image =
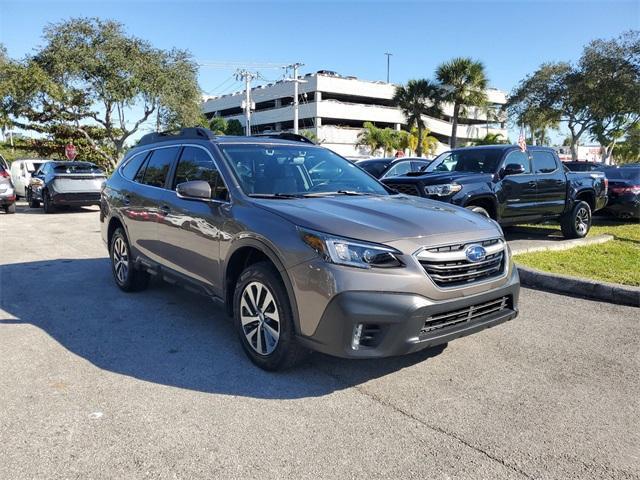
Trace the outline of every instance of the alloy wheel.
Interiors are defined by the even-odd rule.
[[[115,274],[117,279],[120,284],[123,284],[127,281],[129,268],[129,261],[127,247],[125,241],[121,237],[117,237],[114,242],[113,251],[113,262]]]
[[[249,345],[260,355],[269,355],[275,350],[278,344],[280,333],[280,318],[278,309],[273,295],[266,285],[259,282],[255,281],[246,285],[242,293],[240,303],[240,318],[243,332]]]
[[[582,236],[583,236],[587,233],[589,225],[589,213],[586,208],[582,207],[577,211],[575,223],[576,227],[576,231]]]

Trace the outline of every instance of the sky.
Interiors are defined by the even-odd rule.
[[[431,2],[366,1],[318,2],[302,0],[294,1],[231,2],[213,1],[100,1],[90,0],[63,2],[51,1],[0,1],[0,40],[13,58],[20,58],[31,53],[42,43],[41,34],[45,25],[75,17],[86,16],[115,19],[123,23],[127,32],[147,40],[157,47],[188,49],[199,63],[234,63],[234,66],[201,66],[199,80],[202,91],[214,95],[239,90],[242,86],[232,78],[237,63],[284,64],[294,62],[304,63],[301,74],[324,69],[369,80],[386,80],[386,51],[391,53],[390,81],[400,84],[412,78],[431,78],[440,63],[457,56],[468,56],[483,61],[492,87],[509,91],[526,75],[532,72],[543,62],[578,59],[584,45],[594,38],[612,38],[626,30],[640,28],[640,1],[468,1]],[[282,78],[284,71],[279,68],[259,70],[265,79],[272,80]]]

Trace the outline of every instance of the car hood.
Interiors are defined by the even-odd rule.
[[[255,204],[300,226],[334,235],[378,243],[387,243],[398,239],[419,238],[436,235],[440,237],[469,233],[473,236],[484,235],[502,235],[495,223],[476,213],[451,205],[414,196],[393,195],[389,196],[343,196],[295,199],[252,199]]]
[[[467,172],[441,172],[437,173],[429,173],[419,176],[408,176],[396,177],[388,179],[384,179],[382,182],[391,186],[395,183],[410,183],[419,182],[423,184],[440,184],[452,182],[457,182],[461,183],[470,182],[488,182],[492,180],[493,174]]]

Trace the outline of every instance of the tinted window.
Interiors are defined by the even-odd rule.
[[[460,150],[444,153],[435,159],[426,169],[427,172],[450,172],[495,173],[504,149],[493,149],[479,148],[477,149]]]
[[[387,160],[377,161],[368,162],[370,161],[356,163],[358,166],[366,171],[370,174],[377,178],[381,176],[387,166],[391,162]]]
[[[550,173],[554,171],[558,168],[554,155],[550,152],[542,151],[532,151],[534,173]]]
[[[143,178],[141,183],[148,185],[162,188],[165,184],[171,164],[177,152],[178,147],[172,147],[170,148],[163,148],[152,151],[151,156],[147,162]]]
[[[180,157],[176,170],[174,186],[186,182],[196,180],[202,180],[208,182],[212,191],[212,198],[220,200],[228,200],[228,192],[216,166],[212,159],[207,152],[199,148],[193,147],[185,147]]]
[[[528,155],[524,152],[517,150],[518,151],[513,151],[508,154],[503,164],[505,167],[510,164],[518,164],[524,167],[524,173],[531,173],[531,168],[529,159]]]
[[[409,161],[402,161],[395,164],[384,174],[383,178],[387,178],[405,175],[405,174],[412,171],[411,162]]]
[[[133,180],[140,169],[141,166],[146,158],[148,153],[146,152],[134,156],[134,157],[127,162],[121,170],[122,175],[129,180]]]
[[[640,181],[640,168],[632,167],[627,167],[623,168],[608,168],[604,170],[606,178],[613,179],[633,180]]]
[[[95,165],[90,163],[62,163],[54,166],[54,173],[61,173],[92,174],[97,174],[104,173],[102,169]]]

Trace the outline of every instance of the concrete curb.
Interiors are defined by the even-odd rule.
[[[565,250],[577,247],[598,244],[604,243],[614,239],[614,235],[604,234],[591,237],[567,240],[562,240],[557,242],[547,242],[550,244],[544,245],[535,245],[528,247],[511,246],[512,255],[545,251],[556,251]]]
[[[516,264],[520,277],[521,285],[527,287],[543,290],[573,295],[595,300],[616,304],[636,307],[640,307],[640,287],[634,287],[617,284],[601,282],[569,276],[544,272],[520,265]]]

